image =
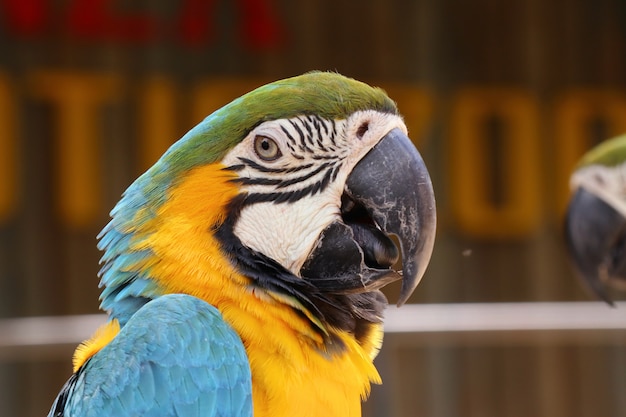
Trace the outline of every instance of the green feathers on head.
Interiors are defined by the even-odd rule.
[[[140,207],[148,206],[153,210],[160,206],[166,196],[166,191],[185,172],[197,166],[218,162],[255,127],[266,121],[295,117],[301,115],[315,115],[328,119],[344,119],[354,112],[362,110],[375,110],[387,113],[397,113],[396,105],[382,90],[336,73],[324,72],[312,72],[299,76],[281,80],[260,87],[238,98],[211,114],[170,147],[157,163],[133,183],[126,192],[124,197],[112,213],[113,217],[119,217],[119,221],[134,221],[132,213]]]
[[[626,134],[624,134],[619,136],[609,139],[601,143],[586,153],[579,162],[577,168],[580,168],[591,165],[601,165],[609,167],[619,165],[626,162]]]
[[[195,166],[219,161],[256,126],[265,121],[294,117],[300,115],[316,115],[328,119],[345,119],[353,112],[361,110],[376,110],[389,113],[397,113],[396,105],[382,90],[336,73],[324,72],[312,72],[299,76],[281,80],[260,87],[238,98],[210,115],[190,131],[163,156],[162,161],[169,166],[168,171],[180,172]]]

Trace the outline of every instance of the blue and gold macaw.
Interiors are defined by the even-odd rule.
[[[570,179],[572,194],[568,207],[565,225],[567,247],[577,273],[595,294],[608,303],[612,304],[610,290],[626,290],[626,135],[621,135],[601,143],[592,149],[583,156]]]
[[[112,219],[100,234],[99,248],[103,250],[101,306],[111,318],[92,338],[79,346],[74,357],[74,372],[53,404],[49,416],[181,416],[296,416],[359,417],[361,402],[380,378],[372,362],[382,343],[383,310],[388,302],[379,289],[392,281],[403,280],[398,305],[405,302],[421,279],[432,252],[436,223],[433,190],[425,163],[407,136],[407,129],[395,105],[383,91],[335,73],[314,72],[262,86],[214,112],[170,148],[157,163],[131,185],[111,213]],[[401,273],[391,268],[402,255]]]

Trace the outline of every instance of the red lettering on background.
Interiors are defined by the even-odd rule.
[[[282,32],[276,12],[272,6],[271,0],[239,0],[238,5],[240,11],[239,15],[241,19],[240,26],[244,44],[254,49],[262,49],[279,45],[282,36]]]
[[[2,10],[4,11],[6,24],[11,31],[16,34],[22,36],[30,36],[42,34],[46,25],[46,16],[48,12],[46,0],[2,0]]]
[[[206,43],[214,38],[214,32],[209,17],[214,15],[214,8],[215,0],[185,0],[178,22],[178,30],[184,43],[192,46]]]
[[[140,43],[157,42],[160,35],[174,34],[178,41],[189,46],[202,46],[214,41],[217,36],[214,25],[216,0],[186,0],[181,2],[178,14],[167,19],[158,19],[147,11],[137,11],[128,8],[137,6],[132,2],[124,2],[120,0],[70,0],[50,6],[46,0],[0,0],[0,4],[9,34],[20,37],[32,36],[45,37],[58,34],[85,41],[107,41]],[[235,4],[241,42],[247,47],[253,49],[264,49],[280,45],[283,32],[278,14],[271,0],[238,0]]]
[[[74,0],[71,4],[67,14],[68,31],[73,35],[82,38],[89,38],[101,40],[107,39],[111,40],[144,41],[154,39],[156,24],[153,18],[147,15],[119,15],[111,9],[111,4],[115,1],[105,0]]]

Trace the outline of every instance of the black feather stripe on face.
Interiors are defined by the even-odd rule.
[[[335,294],[316,287],[313,281],[297,277],[277,262],[266,256],[245,246],[233,232],[234,225],[243,207],[257,201],[250,201],[250,195],[241,194],[232,200],[228,208],[229,216],[214,232],[225,254],[230,257],[235,266],[242,274],[250,279],[253,286],[268,291],[294,298],[312,315],[320,321],[326,329],[320,329],[315,323],[310,322],[311,327],[323,337],[327,345],[336,349],[341,346],[338,338],[333,335],[332,329],[338,329],[354,334],[357,339],[366,335],[369,325],[381,322],[381,314],[387,302],[383,294],[378,291],[356,294]],[[307,315],[291,305],[303,318]]]
[[[250,193],[246,199],[246,204],[265,202],[283,203],[296,201],[307,196],[323,192],[329,184],[335,180],[344,163],[345,153],[336,151],[336,123],[316,116],[304,116],[283,121],[280,126],[281,130],[285,135],[287,148],[291,156],[298,160],[306,160],[321,161],[321,163],[304,163],[293,166],[273,166],[271,162],[257,161],[243,157],[238,157],[238,163],[225,168],[229,170],[239,172],[247,169],[250,173],[246,176],[239,177],[233,181],[244,186],[257,186],[256,190]],[[323,146],[324,138],[330,139],[332,145]]]

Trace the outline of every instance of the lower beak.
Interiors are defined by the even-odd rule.
[[[430,260],[434,244],[436,225],[436,211],[433,187],[424,161],[407,136],[399,129],[394,129],[386,135],[357,164],[346,181],[344,197],[347,201],[343,221],[332,223],[321,235],[317,245],[300,273],[321,288],[339,292],[361,292],[375,290],[395,280],[403,279],[398,305],[405,303],[420,281]],[[402,274],[392,270],[391,265],[397,260],[398,251],[394,243],[389,237],[393,235],[398,240],[402,257]]]

